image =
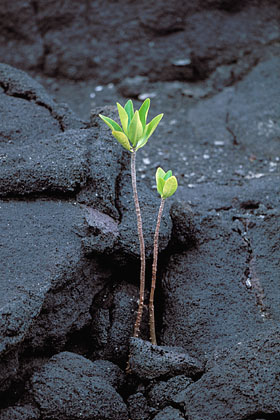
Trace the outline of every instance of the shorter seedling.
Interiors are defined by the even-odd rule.
[[[149,315],[150,337],[152,344],[157,344],[156,337],[155,327],[154,306],[154,296],[156,285],[157,264],[158,256],[158,242],[161,219],[164,207],[165,199],[173,195],[177,189],[178,184],[176,177],[172,175],[172,171],[164,172],[164,170],[159,167],[156,172],[156,178],[157,190],[161,197],[161,201],[159,209],[154,238],[153,262],[152,269],[152,277],[150,294],[149,305]]]

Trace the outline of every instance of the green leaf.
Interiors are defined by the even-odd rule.
[[[140,120],[139,113],[139,111],[135,111],[134,115],[131,122],[129,126],[128,133],[128,137],[130,140],[134,148],[136,146],[138,141],[139,141],[143,134],[143,129],[142,124]]]
[[[125,105],[124,108],[127,113],[128,117],[128,128],[129,126],[129,125],[134,115],[134,111],[133,104],[131,100],[128,100]]]
[[[117,131],[112,131],[112,134],[124,148],[130,151],[131,151],[131,146],[127,137],[125,134],[125,133]]]
[[[159,167],[158,166],[156,173],[156,179],[157,189],[158,193],[162,196],[163,192],[163,188],[165,183],[164,180],[165,173],[163,169]]]
[[[118,110],[120,119],[124,133],[127,135],[128,123],[128,115],[124,108],[118,103],[117,104]]]
[[[160,114],[153,118],[153,120],[146,126],[145,133],[145,137],[148,139],[152,135],[156,128],[163,116],[163,114]]]
[[[137,143],[136,148],[136,152],[139,148],[143,147],[147,142],[149,140],[145,137],[141,137],[141,138]]]
[[[163,190],[162,198],[166,199],[167,198],[173,195],[177,189],[178,185],[177,180],[175,176],[170,176],[172,177],[168,178],[164,185]]]
[[[108,117],[102,116],[104,115],[99,114],[99,117],[109,126],[112,131],[121,131],[122,133],[122,130],[118,123],[115,122],[115,121]]]
[[[163,195],[163,190],[165,183],[163,179],[161,178],[160,177],[157,181],[157,190],[160,196],[162,197]]]
[[[164,178],[165,174],[166,174],[164,170],[160,167],[158,167],[156,173],[156,181],[157,183],[159,178],[165,179]]]
[[[172,176],[172,171],[170,170],[164,175],[164,179],[165,181]]]
[[[150,100],[148,97],[142,104],[139,110],[139,114],[140,118],[143,128],[144,129],[146,125],[147,117],[150,105]]]

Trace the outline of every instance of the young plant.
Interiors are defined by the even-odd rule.
[[[156,285],[157,264],[158,256],[158,241],[161,219],[164,207],[165,199],[173,195],[177,189],[177,185],[178,186],[176,177],[172,175],[172,171],[164,172],[164,170],[159,167],[156,172],[156,178],[157,190],[161,197],[161,201],[159,209],[154,238],[153,262],[152,269],[152,277],[150,294],[149,305],[149,315],[150,337],[151,343],[157,345],[155,329],[154,306],[154,296]]]
[[[161,119],[164,114],[159,114],[147,124],[147,116],[150,105],[150,100],[148,97],[143,103],[139,110],[134,111],[133,103],[129,99],[123,108],[118,102],[117,105],[121,126],[112,119],[100,114],[100,118],[107,124],[112,131],[112,134],[123,147],[131,153],[131,174],[133,194],[137,221],[137,225],[140,248],[140,258],[141,262],[140,271],[140,281],[139,302],[136,320],[134,328],[134,337],[138,337],[139,335],[144,303],[145,279],[145,246],[143,234],[141,213],[138,198],[136,178],[136,154],[137,150],[144,146],[155,130]]]

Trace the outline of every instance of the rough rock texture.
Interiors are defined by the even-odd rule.
[[[177,394],[181,392],[187,388],[193,381],[188,377],[184,375],[179,375],[172,378],[167,381],[161,381],[155,384],[150,391],[148,395],[148,400],[150,405],[156,408],[161,409],[168,405],[175,404]]]
[[[10,381],[17,372],[17,355],[25,341],[25,347],[42,348],[46,346],[53,351],[62,348],[71,332],[83,328],[90,320],[89,310],[94,296],[104,285],[110,276],[110,270],[101,269],[97,262],[84,259],[80,238],[78,234],[84,224],[84,218],[83,211],[75,204],[54,199],[50,201],[41,199],[27,202],[19,201],[1,201],[1,243],[2,247],[1,292],[0,302],[1,314],[1,387],[7,387]]]
[[[56,104],[39,84],[24,73],[6,65],[0,65],[1,84],[4,89],[0,96],[3,115],[1,122],[1,150],[0,193],[3,199],[1,206],[2,285],[1,326],[1,389],[8,388],[11,380],[16,378],[21,363],[18,359],[19,352],[30,347],[38,349],[61,350],[71,334],[89,325],[91,319],[90,310],[94,297],[112,278],[112,270],[96,261],[96,255],[108,248],[108,254],[121,255],[124,261],[133,254],[134,262],[139,256],[139,248],[135,244],[133,253],[130,247],[136,236],[132,202],[128,195],[132,191],[126,191],[127,207],[123,222],[119,223],[122,209],[118,208],[116,200],[120,195],[121,186],[118,181],[122,168],[123,150],[109,136],[108,130],[93,120],[89,129],[66,108]],[[116,342],[127,348],[130,334],[129,327],[126,342],[120,332],[126,327],[126,320],[130,317],[133,324],[133,314],[130,309],[120,321],[115,317],[116,322],[111,328],[116,338],[109,343],[114,350]],[[166,238],[162,245],[162,250],[166,247],[171,236],[171,221],[168,212],[162,227]],[[151,196],[148,213],[154,212],[156,197]],[[153,223],[147,226],[150,234],[149,247],[151,255]],[[127,218],[133,228],[127,231]],[[133,302],[139,291],[134,289]]]
[[[128,415],[126,407],[121,397],[115,390],[107,379],[107,373],[103,379],[100,375],[95,376],[95,367],[93,363],[81,356],[72,353],[64,352],[54,356],[37,372],[31,377],[30,393],[39,408],[42,419],[57,418],[63,420],[67,420],[79,418],[94,420],[111,420],[112,418],[122,420],[128,419]]]
[[[178,347],[159,346],[153,345],[149,342],[133,337],[130,341],[130,367],[132,372],[142,379],[153,379],[166,376],[174,376],[180,374],[184,374],[191,377],[199,375],[203,372],[203,366],[199,361],[185,353],[184,350]]]
[[[180,410],[174,408],[170,406],[169,406],[160,411],[154,418],[154,420],[184,420],[184,418],[181,413]]]
[[[279,316],[279,309],[274,296],[276,278],[270,278],[269,273],[262,276],[256,271],[255,262],[258,257],[251,248],[250,241],[251,229],[254,233],[254,226],[269,228],[265,219],[257,217],[249,219],[253,226],[246,227],[246,215],[235,216],[233,212],[230,217],[222,219],[219,215],[214,215],[203,218],[199,227],[200,233],[197,246],[181,254],[172,257],[163,280],[163,288],[165,292],[165,303],[163,333],[163,342],[169,345],[180,345],[193,355],[200,355],[203,361],[204,354],[209,354],[218,346],[230,346],[247,338],[253,338],[257,331],[265,330],[272,325]],[[275,256],[275,239],[270,243],[271,251]],[[278,234],[272,229],[271,233],[273,237]],[[278,265],[274,255],[273,264]]]
[[[3,420],[36,420],[40,419],[40,412],[37,408],[30,404],[25,405],[10,407],[1,411],[0,415],[0,419]]]
[[[1,37],[2,57],[7,63],[27,69],[39,69],[49,75],[65,77],[76,80],[88,78],[98,78],[102,83],[119,80],[125,76],[146,75],[155,80],[191,80],[204,79],[220,65],[228,67],[226,75],[216,75],[217,85],[226,85],[237,79],[241,75],[236,70],[239,61],[252,62],[260,57],[265,46],[279,41],[280,35],[278,22],[279,12],[278,2],[274,0],[264,2],[261,13],[258,7],[260,2],[213,1],[198,0],[192,3],[172,0],[167,3],[151,2],[146,0],[140,4],[128,1],[122,1],[122,6],[118,10],[112,2],[90,2],[82,3],[77,0],[47,2],[43,0],[22,2],[17,0],[11,4],[5,3],[1,10]],[[131,16],[130,20],[125,19],[123,7],[126,11],[126,16]],[[135,56],[135,51],[142,51],[146,53]]]
[[[54,410],[57,392],[64,396],[79,384],[78,395],[91,395],[89,388],[93,382],[105,397],[107,388],[131,420],[161,418],[217,419],[252,420],[279,420],[278,358],[279,288],[279,192],[280,146],[279,79],[279,0],[236,1],[232,0],[152,1],[135,2],[124,0],[116,8],[116,2],[65,0],[16,0],[9,2],[0,0],[0,54],[6,64],[0,65],[0,163],[1,228],[0,367],[0,419],[43,419],[34,403],[35,392],[45,410]],[[129,174],[129,154],[119,146],[99,117],[99,112],[117,119],[115,101],[124,104],[128,96],[135,98],[135,108],[148,96],[152,99],[148,120],[164,111],[164,117],[152,138],[137,154],[138,184],[143,219],[148,221],[145,230],[147,263],[147,289],[149,289],[154,219],[159,204],[154,177],[157,166],[173,170],[179,181],[178,192],[167,202],[162,223],[156,298],[156,321],[159,346],[152,353],[149,343],[137,347],[135,375],[124,375],[116,364],[125,369],[138,298],[139,252]],[[82,360],[93,376],[83,375],[77,379],[76,373],[83,371],[75,356],[71,355],[71,373],[61,367],[62,361],[48,361],[53,354],[65,350],[81,354],[96,361]],[[191,380],[172,365],[179,345],[182,353],[195,359],[200,367]],[[40,393],[39,372],[53,398],[46,402]],[[141,339],[148,339],[146,294]],[[73,408],[68,400],[69,417],[75,418],[80,402]],[[31,377],[37,378],[31,393],[27,393],[27,384]],[[27,69],[36,80],[7,64]],[[51,412],[49,419],[61,420],[60,413]],[[106,399],[109,419],[114,408]],[[69,389],[61,380],[71,377]],[[77,118],[64,102],[80,114]],[[126,408],[117,391],[125,398]]]
[[[130,396],[127,401],[129,412],[129,413],[131,420],[146,420],[150,418],[150,410],[148,406],[147,401],[144,395],[140,392],[138,392],[138,393],[130,395]]]
[[[272,328],[248,341],[242,340],[230,349],[214,353],[207,363],[206,371],[202,378],[177,395],[176,402],[182,405],[189,420],[213,419],[222,420],[226,419],[231,420],[251,418],[259,418],[263,416],[279,416],[280,409],[279,392],[279,383],[278,379],[280,371],[279,346],[280,333],[278,327]]]
[[[125,363],[127,359],[129,347],[129,340],[133,332],[135,314],[137,310],[138,288],[133,285],[121,282],[112,288],[107,288],[101,291],[94,300],[92,310],[91,338],[92,344],[94,350],[92,356],[111,360],[119,363],[121,362]]]

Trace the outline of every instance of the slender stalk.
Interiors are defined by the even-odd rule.
[[[158,215],[156,227],[154,237],[153,263],[152,268],[152,276],[150,296],[149,303],[149,318],[150,334],[151,343],[157,345],[155,328],[154,305],[154,296],[156,284],[157,265],[158,255],[158,241],[161,219],[162,215],[164,206],[164,199],[161,199]]]
[[[134,200],[137,219],[137,224],[138,234],[140,246],[140,258],[141,262],[140,273],[140,285],[139,298],[139,302],[136,320],[134,328],[134,337],[138,337],[140,330],[140,326],[142,318],[144,302],[145,282],[145,247],[143,234],[141,213],[139,203],[137,190],[136,177],[136,167],[135,163],[136,159],[136,152],[134,149],[131,154],[131,174],[133,194]]]

